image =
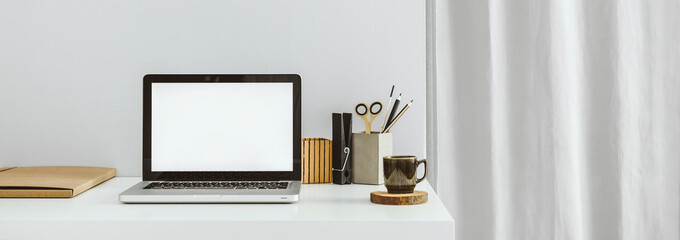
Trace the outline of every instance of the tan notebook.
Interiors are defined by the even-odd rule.
[[[116,172],[116,168],[88,167],[76,167],[57,166],[53,167],[28,167],[6,168],[0,168],[0,197],[8,198],[13,197],[32,198],[73,197],[115,176]]]

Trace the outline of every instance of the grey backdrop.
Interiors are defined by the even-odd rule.
[[[405,95],[404,101],[415,99],[414,105],[394,129],[395,153],[425,156],[425,2],[413,0],[359,0],[337,1],[301,0],[163,1],[111,1],[93,0],[60,1],[0,1],[0,134],[0,166],[79,165],[115,167],[121,176],[137,176],[141,174],[141,79],[145,73],[300,73],[303,78],[304,137],[331,137],[331,112],[352,112],[356,102],[386,101],[392,83]],[[363,122],[355,116],[354,131],[363,131]]]

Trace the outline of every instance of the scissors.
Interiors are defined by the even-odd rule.
[[[365,103],[359,103],[355,108],[355,113],[361,117],[364,120],[366,127],[365,133],[370,135],[371,131],[371,126],[372,122],[376,117],[382,110],[383,106],[381,102],[376,101],[372,103],[369,108]],[[373,111],[375,105],[380,107],[377,111]],[[363,108],[363,111],[360,112],[360,108]],[[367,118],[366,114],[370,116]]]

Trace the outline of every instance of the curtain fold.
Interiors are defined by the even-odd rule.
[[[680,239],[680,78],[680,1],[527,1],[437,1],[436,5],[436,130],[437,159],[436,184],[438,193],[454,217],[458,239]]]

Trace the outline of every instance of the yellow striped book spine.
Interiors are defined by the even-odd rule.
[[[303,138],[303,144],[302,179],[302,184],[315,183],[332,183],[332,144],[331,140],[323,138]]]

